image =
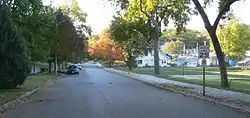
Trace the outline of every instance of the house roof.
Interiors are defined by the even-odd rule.
[[[159,48],[159,53],[165,57],[167,58],[171,58],[173,57],[168,54],[164,52],[160,49]],[[146,55],[144,54],[145,55],[137,56],[135,57],[137,58],[142,57]],[[153,49],[152,52],[154,52]]]
[[[172,57],[168,54],[167,54],[160,49],[159,48],[159,53],[160,53],[164,56],[168,58],[170,58]]]

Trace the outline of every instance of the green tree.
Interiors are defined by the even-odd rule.
[[[85,54],[86,57],[86,54],[87,50],[84,54],[84,48],[85,48],[87,44],[86,43],[88,38],[83,34],[81,30],[77,30],[77,29],[74,25],[74,23],[71,17],[70,17],[66,14],[65,14],[59,9],[57,13],[56,12],[57,36],[57,46],[56,44],[57,49],[56,52],[59,57],[61,61],[70,61],[77,62],[81,60],[83,60]]]
[[[182,43],[186,45],[184,46],[188,49],[196,48],[197,47],[197,43],[201,45],[205,44],[204,43],[204,41],[206,41],[208,42],[208,40],[209,39],[206,35],[202,34],[204,33],[196,30],[188,29],[187,30],[179,32],[178,32],[175,30],[167,30],[163,32],[161,37],[160,39],[168,42],[173,41],[172,43],[173,45],[173,42],[178,41],[184,42]]]
[[[65,5],[60,7],[65,15],[68,15],[71,19],[73,23],[74,21],[74,25],[76,29],[75,38],[75,42],[79,42],[77,43],[76,43],[74,48],[75,50],[74,56],[73,57],[75,61],[78,60],[78,61],[83,59],[87,57],[88,53],[87,49],[88,41],[88,36],[91,36],[92,31],[90,26],[86,23],[87,14],[81,10],[77,1],[78,0],[71,0],[71,4],[69,5]]]
[[[220,0],[218,1],[219,7],[219,12],[213,24],[210,22],[208,16],[205,11],[204,8],[199,0],[192,0],[195,6],[195,7],[202,18],[204,22],[205,27],[212,41],[212,43],[214,47],[215,53],[216,53],[220,68],[221,82],[221,86],[224,87],[229,87],[228,77],[227,72],[225,60],[225,55],[224,55],[219,41],[216,32],[217,28],[221,19],[226,18],[228,15],[230,18],[231,13],[230,10],[230,6],[237,1],[240,1],[238,0]],[[205,6],[211,2],[213,2],[213,0],[204,0]]]
[[[11,18],[11,10],[6,1],[2,1],[0,4],[0,15],[1,19],[0,20],[0,25],[2,26],[0,29],[0,48],[1,46],[0,53],[0,77],[1,75],[0,82],[0,89],[15,88],[19,85],[23,84],[30,70],[29,65],[29,61],[26,48],[25,42],[19,34],[19,33]]]
[[[132,1],[126,0],[118,0],[120,1],[115,1],[115,3],[120,4],[116,6],[120,6],[122,8],[126,7],[125,9],[126,11],[125,16],[127,20],[131,21],[142,20],[142,19],[149,24],[150,28],[150,32],[148,36],[153,40],[154,48],[153,47],[155,54],[154,52],[155,75],[159,75],[160,74],[159,67],[159,52],[158,54],[159,48],[159,44],[158,44],[161,33],[162,25],[163,22],[166,27],[168,24],[170,19],[173,19],[178,31],[179,31],[184,28],[184,25],[188,19],[189,7],[189,1],[187,0],[177,0],[179,1],[173,0],[130,0]],[[108,1],[112,1],[114,0],[110,0]]]
[[[64,5],[59,8],[63,11],[63,13],[71,17],[74,23],[75,21],[76,23],[76,28],[86,35],[89,35],[90,36],[92,31],[90,26],[88,26],[86,22],[87,14],[80,9],[82,8],[80,8],[78,3],[77,0],[71,0],[71,5]]]
[[[226,57],[231,58],[229,59],[241,60],[244,56],[245,58],[245,53],[249,46],[250,34],[250,28],[246,24],[242,24],[237,21],[238,20],[232,19],[229,23],[222,27],[218,29],[217,33],[219,41],[221,45],[221,47]]]
[[[57,41],[55,46],[56,50],[55,49],[56,57],[57,57],[62,60],[69,61],[71,60],[73,55],[74,47],[76,43],[76,36],[75,38],[76,33],[76,29],[70,17],[62,12],[61,12],[60,8],[56,13],[56,30],[57,28],[56,34],[57,38],[56,36]]]
[[[42,47],[44,46],[43,43],[44,38],[41,33],[42,32],[39,32],[44,30],[44,25],[41,23],[43,23],[40,19],[42,16],[44,6],[43,5],[41,0],[36,0],[32,1],[28,0],[24,0],[20,1],[21,0],[16,0],[12,2],[11,1],[12,0],[6,0],[11,2],[9,6],[11,6],[12,18],[14,22],[14,23],[21,31],[21,36],[27,41],[28,51],[32,61],[44,61],[44,60],[46,57],[46,49]]]
[[[184,43],[178,40],[176,41],[171,41],[165,44],[164,47],[164,52],[166,53],[175,54],[173,55],[178,55],[182,54],[183,48]]]
[[[21,0],[23,1],[18,0],[12,1],[14,0],[5,0],[11,8],[11,13],[12,13],[11,17],[13,21],[13,22],[20,32],[20,36],[27,42],[27,45],[28,55],[32,61],[46,61],[49,56],[50,56],[52,48],[53,48],[55,43],[52,45],[49,44],[54,41],[51,39],[55,40],[55,15],[54,17],[55,12],[53,8],[50,6],[45,6],[43,5],[41,0]]]
[[[121,49],[122,47],[123,53],[124,51],[123,57],[124,55],[124,60],[126,63],[130,71],[132,71],[132,70],[136,56],[143,54],[144,49],[147,47],[147,42],[144,38],[142,33],[139,31],[141,31],[140,28],[145,25],[140,23],[142,22],[131,22],[127,21],[122,18],[118,17],[120,18],[115,18],[115,20],[113,20],[110,26],[111,38],[112,39],[118,44]]]
[[[171,30],[166,30],[162,32],[161,39],[162,40],[179,40],[186,41],[184,40],[189,41],[200,41],[205,40],[206,36],[203,33],[203,32],[195,30],[189,29],[184,30],[186,31],[177,32],[176,30],[170,29]]]

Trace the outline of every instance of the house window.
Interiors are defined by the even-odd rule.
[[[142,64],[142,60],[138,60],[138,64]]]
[[[166,60],[162,60],[162,63],[165,64],[166,62]]]

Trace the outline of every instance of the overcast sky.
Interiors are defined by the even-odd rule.
[[[112,18],[113,14],[114,16],[115,11],[110,5],[102,1],[105,1],[103,0],[77,0],[82,10],[88,14],[88,16],[87,21],[90,25],[92,29],[94,34],[101,32],[103,29],[108,27]],[[242,1],[234,3],[232,7],[234,12],[234,14],[238,20],[239,19],[242,22],[250,25],[250,14],[249,16],[247,12],[250,12],[250,0],[245,0],[245,2],[242,2],[243,0]],[[200,16],[192,16],[191,21],[189,22],[187,27],[191,29],[202,30],[204,30],[204,27],[203,22]],[[216,17],[218,9],[217,10],[216,4],[211,6],[214,6],[212,7],[211,7],[207,10],[206,11],[211,21],[215,21],[214,20]],[[67,3],[72,0],[52,0],[54,2],[52,3],[56,6],[58,6]],[[47,5],[48,3],[48,1],[52,1],[50,0],[44,0]],[[171,24],[169,27],[172,28]]]

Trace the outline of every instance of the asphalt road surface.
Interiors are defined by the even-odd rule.
[[[77,76],[71,76],[58,81],[56,87],[43,89],[36,93],[28,103],[21,105],[14,109],[7,112],[3,115],[3,118],[249,118],[249,117],[232,109],[193,98],[155,88],[151,86],[138,81],[104,71],[100,68],[96,68],[92,66],[86,66],[84,71],[83,71]]]

